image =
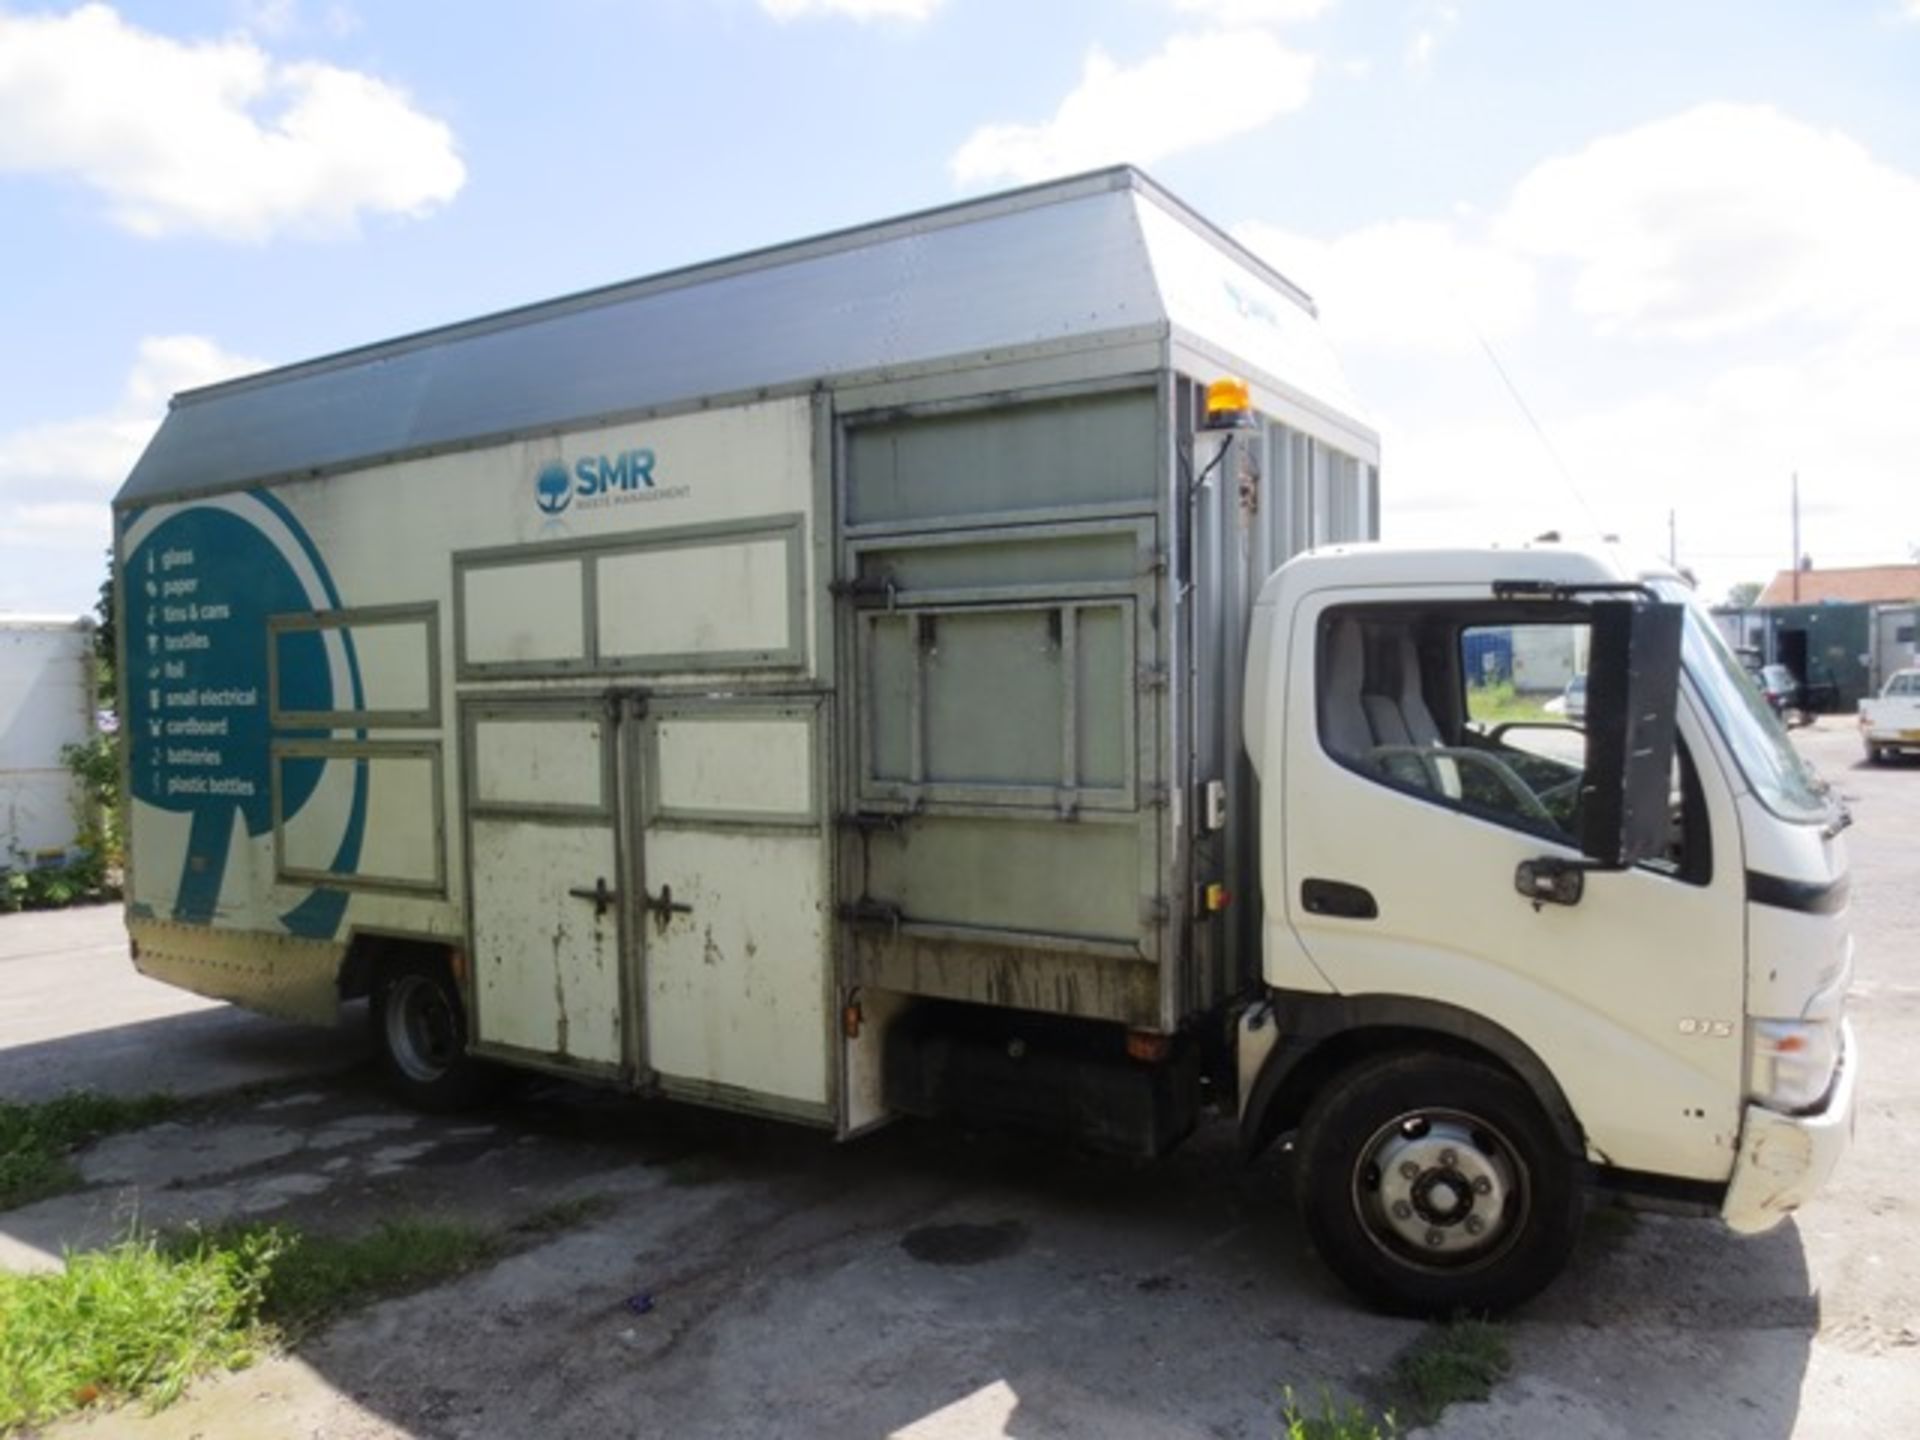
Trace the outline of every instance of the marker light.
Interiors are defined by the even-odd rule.
[[[1208,384],[1205,394],[1205,415],[1202,428],[1208,430],[1253,428],[1255,421],[1252,409],[1250,387],[1245,380],[1234,377],[1223,377]]]

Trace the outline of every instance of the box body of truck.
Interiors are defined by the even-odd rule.
[[[458,976],[475,1055],[856,1131],[888,1113],[888,1094],[932,1100],[964,1062],[888,1060],[885,1036],[931,1006],[1083,1027],[1165,1056],[1200,1036],[1225,1043],[1224,1008],[1261,980],[1255,795],[1239,728],[1247,621],[1264,576],[1297,551],[1378,531],[1377,448],[1300,291],[1134,171],[1117,170],[783,247],[347,353],[180,397],[115,504],[130,805],[129,924],[140,968],[158,978],[275,1013],[326,1021],[397,957],[441,954]],[[1225,372],[1251,381],[1253,416],[1226,465],[1195,464],[1204,385]],[[1161,1149],[1186,1123],[1161,1093],[1117,1108],[1123,1148]]]
[[[84,617],[0,616],[0,873],[60,864],[72,857],[84,815],[84,799],[77,780],[62,757],[67,746],[83,744],[96,732],[92,622]]]

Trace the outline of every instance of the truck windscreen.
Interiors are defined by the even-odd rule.
[[[1672,580],[1656,580],[1651,583],[1663,599],[1686,605],[1682,647],[1683,666],[1756,795],[1777,816],[1795,822],[1820,822],[1827,817],[1829,806],[1825,793],[1793,747],[1783,726],[1688,588]]]

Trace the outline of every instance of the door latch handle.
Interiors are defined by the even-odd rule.
[[[594,887],[571,887],[567,893],[572,897],[593,902],[596,919],[604,917],[605,913],[617,902],[619,892],[608,888],[605,877],[597,877]]]
[[[661,933],[665,932],[674,914],[692,914],[692,905],[674,901],[670,884],[663,884],[658,898],[642,891],[642,908],[654,915],[656,926]]]
[[[1371,920],[1379,917],[1378,905],[1372,893],[1360,886],[1326,879],[1310,878],[1303,880],[1301,888],[1301,905],[1309,914],[1355,920]]]

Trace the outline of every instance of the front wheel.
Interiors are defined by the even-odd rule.
[[[1331,1270],[1366,1301],[1393,1313],[1433,1316],[1504,1311],[1536,1295],[1563,1269],[1577,1235],[1581,1201],[1574,1165],[1530,1091],[1512,1076],[1475,1061],[1444,1055],[1403,1054],[1362,1063],[1333,1080],[1308,1110],[1297,1147],[1300,1206],[1314,1245]]]
[[[464,1005],[445,964],[424,957],[397,962],[378,977],[372,992],[369,1019],[382,1076],[389,1089],[409,1105],[428,1111],[455,1111],[486,1100],[497,1087],[496,1073],[466,1053],[467,1033]]]

